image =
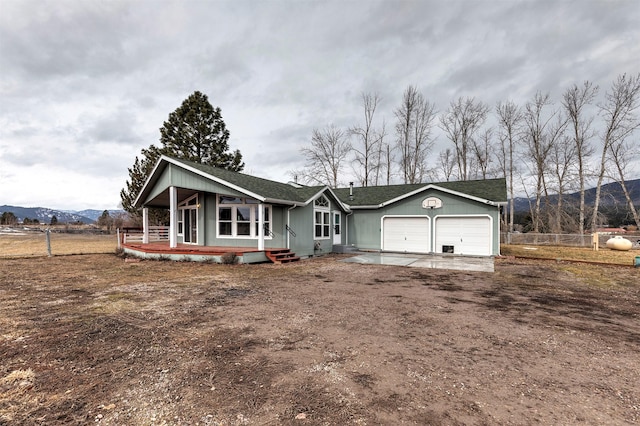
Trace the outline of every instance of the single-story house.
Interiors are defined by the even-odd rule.
[[[347,246],[362,250],[417,253],[450,253],[459,255],[490,256],[499,254],[500,207],[507,203],[505,179],[362,187],[332,188],[325,186],[306,186],[294,183],[282,183],[162,155],[151,173],[134,204],[143,209],[144,233],[148,243],[148,207],[165,208],[170,210],[169,247],[185,246],[254,247],[257,254],[244,258],[245,262],[269,260],[259,252],[275,249],[287,249],[298,257],[306,257],[338,251]]]

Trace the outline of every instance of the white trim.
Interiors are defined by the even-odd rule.
[[[490,200],[445,188],[434,184],[427,184],[425,186],[392,199],[388,200],[376,205],[356,206],[348,206],[349,208],[354,210],[371,209],[378,209],[384,207],[402,200],[425,191],[432,189],[478,202],[484,204],[494,206],[499,206],[507,203],[505,202],[495,202]]]
[[[260,233],[262,230],[264,240],[271,240],[274,238],[269,235],[264,235],[264,225],[265,221],[263,215],[262,222],[262,226],[259,225],[259,219],[265,208],[269,209],[269,229],[272,233],[274,221],[273,214],[273,207],[271,204],[255,203],[246,203],[244,197],[237,197],[244,201],[240,203],[221,204],[219,201],[221,196],[230,196],[225,194],[216,194],[215,224],[216,228],[215,233],[217,239],[236,239],[257,240],[260,245]],[[250,225],[250,235],[237,235],[237,207],[246,207],[250,209],[250,218],[248,222]],[[220,208],[231,208],[231,221],[223,221],[226,223],[231,223],[231,235],[220,234]],[[255,234],[255,226],[258,222],[258,230]]]
[[[174,185],[169,187],[170,209],[170,227],[169,232],[170,248],[177,248],[177,189]]]
[[[264,250],[264,243],[265,239],[264,230],[264,209],[265,205],[261,203],[258,206],[258,243],[258,250]]]
[[[147,186],[154,175],[159,166],[160,166],[162,157],[164,157],[165,156],[161,156],[156,163],[156,164],[149,175],[148,175],[142,188],[137,196],[133,205],[134,206],[138,205],[138,202],[145,191]]]
[[[437,220],[440,218],[489,218],[489,253],[485,256],[493,256],[494,248],[493,242],[495,237],[493,216],[486,214],[445,214],[443,215],[434,215],[433,220],[432,245],[434,253],[438,253],[437,249],[436,240]],[[463,252],[462,255],[466,255]]]
[[[332,234],[332,242],[334,245],[338,245],[342,244],[342,238],[344,226],[343,225],[343,218],[342,211],[338,210],[331,210],[331,222],[333,231],[329,233]],[[335,219],[337,214],[339,219],[339,223],[337,225]],[[339,229],[339,233],[336,233],[336,225]],[[336,244],[336,237],[340,238]]]
[[[325,191],[329,191],[329,192],[340,207],[344,211],[348,212],[350,210],[349,206],[341,201],[332,190],[330,187],[326,186],[317,192],[303,203],[305,206],[316,200],[319,196],[324,194]],[[288,202],[291,203],[291,201]]]
[[[149,226],[148,211],[148,207],[147,209],[146,207],[142,209],[143,231],[143,244],[148,244],[149,242]]]
[[[199,208],[200,204],[199,199],[199,193],[195,193],[195,194],[185,199],[178,203],[176,221],[177,232],[177,236],[182,236],[182,240],[184,244],[190,244],[197,245],[198,243],[200,231],[199,226],[200,215]],[[185,241],[185,235],[186,231],[184,226],[185,220],[185,210],[196,210],[196,242],[192,241],[188,242]],[[195,200],[195,204],[188,204],[191,200]],[[182,224],[182,231],[180,228],[179,224]],[[190,223],[192,218],[189,218]],[[191,236],[188,237],[191,239]]]
[[[323,206],[316,206],[314,203],[313,214],[313,223],[312,232],[313,240],[328,240],[332,238],[331,227],[331,203],[328,199],[329,205],[325,207]],[[316,227],[318,224],[316,221],[316,213],[321,213],[322,220],[320,224],[321,228],[321,236],[316,236]],[[324,236],[324,232],[325,226],[329,226],[329,235]],[[325,214],[329,215],[328,216],[328,221],[329,222],[325,223]]]
[[[189,171],[200,176],[221,184],[225,186],[235,190],[250,197],[264,202],[266,198],[262,196],[247,190],[247,189],[236,185],[217,177],[190,166],[172,158],[162,155],[158,163],[159,164],[161,160],[163,160]]]
[[[380,221],[380,250],[383,251],[385,250],[384,243],[384,220],[387,218],[412,218],[427,219],[429,230],[429,241],[427,241],[427,246],[428,252],[433,252],[433,220],[430,216],[426,215],[419,215],[413,214],[411,215],[385,215],[381,216]]]

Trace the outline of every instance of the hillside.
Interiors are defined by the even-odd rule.
[[[22,207],[18,206],[2,205],[0,208],[0,214],[7,212],[12,212],[17,217],[19,222],[22,222],[25,218],[36,219],[41,223],[45,224],[49,224],[53,216],[56,216],[59,223],[71,223],[80,222],[88,224],[94,223],[95,220],[75,212],[68,212],[41,207]]]
[[[601,189],[601,198],[600,203],[601,207],[626,206],[626,200],[621,187],[617,182],[603,185]],[[625,182],[629,191],[635,206],[640,206],[640,179],[632,180]],[[533,203],[536,200],[518,197],[514,199],[514,210],[517,212],[529,212],[529,202]],[[596,189],[591,188],[585,191],[585,204],[588,206],[594,206]],[[578,204],[580,195],[578,191],[574,193],[564,195],[564,202],[567,204],[573,203]],[[557,195],[553,195],[549,197],[549,203],[554,204],[557,199]],[[542,203],[546,203],[544,197]]]

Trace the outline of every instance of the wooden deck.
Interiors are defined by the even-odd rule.
[[[141,243],[123,243],[122,248],[135,254],[138,253],[143,257],[158,257],[165,256],[171,258],[182,256],[196,260],[202,260],[208,258],[214,259],[229,253],[233,253],[241,259],[242,263],[252,263],[261,261],[270,261],[274,263],[286,263],[299,260],[299,258],[285,248],[272,248],[261,250],[255,247],[206,246],[186,244],[178,244],[176,248],[171,248],[168,241],[159,241],[145,244]]]
[[[237,255],[241,255],[248,252],[257,252],[261,251],[254,247],[238,247],[216,246],[204,246],[188,244],[178,244],[176,248],[171,248],[168,241],[162,241],[158,242],[151,242],[146,244],[140,243],[127,243],[122,246],[147,253],[170,254],[191,254],[214,255],[222,255],[228,253],[234,253]]]

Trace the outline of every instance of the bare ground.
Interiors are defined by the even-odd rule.
[[[499,259],[494,274],[343,263],[340,256],[327,256],[289,265],[221,265],[148,261],[127,262],[110,254],[85,256],[0,260],[0,424],[206,425],[329,424],[633,424],[640,420],[640,271],[629,267],[579,265],[542,261]]]

